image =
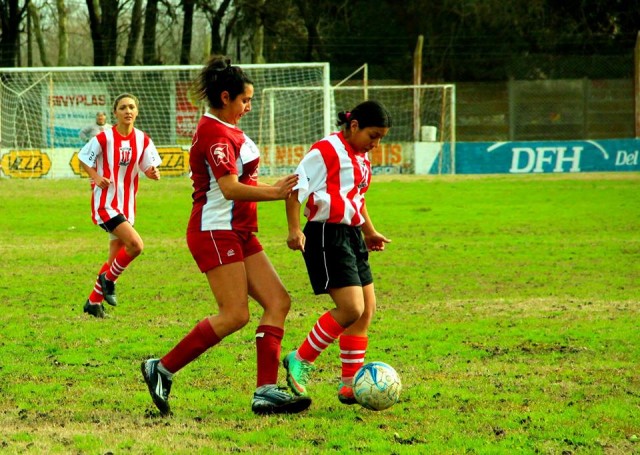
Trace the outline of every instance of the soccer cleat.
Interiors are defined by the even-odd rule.
[[[358,403],[355,398],[352,386],[344,384],[343,382],[340,382],[338,390],[338,397],[339,401],[343,404],[350,405]]]
[[[307,394],[306,386],[311,372],[315,370],[315,366],[311,363],[307,361],[297,359],[296,355],[296,351],[293,351],[284,358],[283,363],[284,368],[287,370],[287,382],[293,393],[299,396],[306,396]]]
[[[87,313],[97,318],[105,318],[106,316],[105,310],[102,303],[96,304],[92,304],[88,299],[83,308],[84,313]]]
[[[159,359],[149,359],[142,362],[141,369],[143,377],[148,387],[151,396],[154,403],[162,415],[168,415],[170,412],[170,407],[168,401],[172,380],[158,370]]]
[[[115,306],[117,305],[117,301],[115,287],[115,282],[107,279],[106,276],[106,272],[99,275],[99,279],[105,301],[110,305]]]
[[[273,385],[264,385],[257,388],[253,395],[252,404],[252,411],[256,414],[262,415],[271,414],[293,414],[301,412],[307,409],[311,403],[311,398],[304,396],[296,396],[289,393],[286,389]]]

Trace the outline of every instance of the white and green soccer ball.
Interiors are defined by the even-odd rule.
[[[365,408],[377,411],[383,410],[391,407],[398,401],[402,387],[400,378],[394,368],[383,362],[375,361],[364,365],[355,373],[353,381],[353,388],[356,401]]]

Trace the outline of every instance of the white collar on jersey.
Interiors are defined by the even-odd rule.
[[[237,126],[223,121],[208,111],[204,113],[204,117],[205,116],[212,118],[229,127],[233,128],[237,128]]]

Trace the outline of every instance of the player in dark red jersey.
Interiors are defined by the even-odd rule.
[[[218,314],[203,319],[168,353],[160,359],[151,359],[141,362],[142,374],[155,404],[163,415],[170,412],[168,400],[174,374],[224,338],[245,326],[249,320],[249,295],[259,303],[264,311],[256,331],[257,367],[257,388],[253,396],[252,409],[257,414],[301,412],[310,406],[310,399],[291,395],[286,389],[277,387],[277,380],[285,318],[290,308],[290,297],[254,233],[258,230],[256,202],[287,199],[298,178],[291,174],[272,185],[258,183],[259,150],[250,138],[237,126],[242,117],[250,112],[254,90],[253,83],[241,69],[218,57],[213,57],[201,72],[198,81],[198,95],[208,102],[209,108],[199,121],[190,150],[190,165],[193,184],[193,207],[187,230],[187,244],[200,270],[205,274],[218,306]]]
[[[289,232],[287,242],[289,249],[302,251],[313,290],[316,295],[329,293],[336,307],[321,316],[300,346],[286,356],[283,363],[287,373],[287,380],[293,393],[299,396],[307,396],[307,383],[316,359],[335,339],[339,339],[340,355],[342,366],[341,381],[338,388],[338,399],[345,404],[356,403],[353,393],[352,382],[355,372],[363,365],[368,342],[368,330],[376,305],[373,280],[368,260],[368,251],[382,251],[389,240],[375,229],[367,211],[364,197],[371,180],[371,167],[367,152],[377,147],[388,132],[392,124],[390,114],[380,102],[366,100],[349,112],[341,112],[338,116],[338,126],[342,126],[342,130],[315,143],[304,157],[296,170],[299,181],[286,203]],[[300,207],[305,198],[307,201],[304,212],[307,219],[303,232],[300,228]]]
[[[158,180],[161,176],[157,168],[161,163],[161,159],[153,142],[145,133],[133,126],[138,115],[139,100],[133,95],[126,93],[118,96],[114,101],[113,110],[117,123],[94,136],[81,150],[78,155],[80,164],[92,180],[92,221],[109,233],[110,239],[108,260],[101,268],[91,293],[84,306],[84,312],[96,317],[103,318],[106,314],[101,301],[105,300],[111,305],[116,305],[115,282],[126,267],[143,251],[143,240],[134,228],[138,176],[141,171],[150,179]]]

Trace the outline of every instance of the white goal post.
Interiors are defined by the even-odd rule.
[[[447,174],[455,172],[456,116],[455,106],[456,93],[454,84],[394,85],[370,85],[366,87],[366,97],[382,102],[390,112],[393,122],[393,126],[383,141],[381,149],[372,158],[372,164],[380,166],[379,172],[428,173]],[[334,87],[334,103],[336,112],[350,109],[362,101],[362,87],[352,86]],[[430,154],[435,161],[425,172],[421,172],[416,166],[422,152]]]
[[[330,99],[330,119],[325,118],[323,125],[317,124],[315,129],[317,134],[309,143],[303,133],[293,137],[294,142],[286,142],[280,133],[279,123],[284,115],[283,111],[290,104],[300,104],[299,100],[318,98],[315,104],[320,104],[322,96],[327,101],[326,90],[319,87],[271,87],[263,90],[258,141],[266,154],[265,161],[271,174],[291,173],[311,144],[323,137],[323,131],[336,131],[337,112],[351,109],[366,99],[375,99],[382,102],[390,111],[393,121],[393,126],[379,148],[370,153],[374,173],[428,173],[447,174],[455,172],[455,145],[456,141],[455,120],[455,84],[417,85],[371,85],[363,82],[353,85],[336,85],[331,88]],[[315,113],[299,110],[301,124],[307,124]]]

